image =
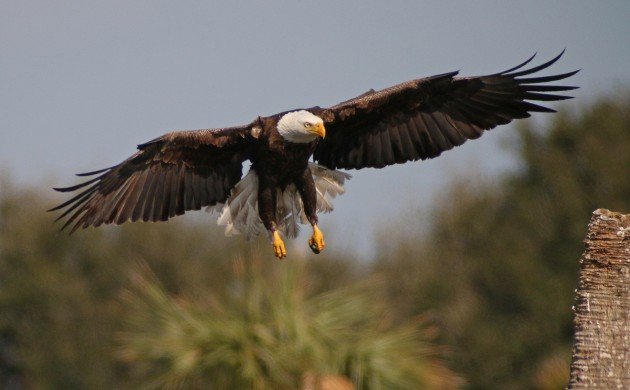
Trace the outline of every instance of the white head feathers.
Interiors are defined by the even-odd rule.
[[[278,122],[277,127],[278,131],[285,140],[296,143],[308,143],[314,141],[316,138],[325,136],[325,132],[322,119],[307,111],[303,110],[290,112],[282,116]]]

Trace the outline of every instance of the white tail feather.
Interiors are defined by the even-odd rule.
[[[217,221],[218,225],[225,226],[225,233],[227,237],[236,234],[244,234],[248,240],[266,230],[259,216],[258,209],[258,190],[259,180],[255,171],[250,170],[234,187],[226,203],[208,207],[208,212],[220,211],[221,213]],[[296,237],[299,232],[299,224],[307,224],[308,221],[304,212],[302,200],[295,186],[291,184],[282,192],[278,189],[277,200],[277,219],[280,231],[287,237],[291,238]],[[344,184],[351,176],[345,173],[329,169],[317,164],[309,163],[309,167],[313,176],[317,193],[317,212],[327,213],[333,211],[332,199],[345,192]]]

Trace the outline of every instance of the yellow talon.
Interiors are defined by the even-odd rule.
[[[285,258],[287,253],[286,250],[285,245],[278,232],[279,231],[274,231],[273,234],[273,240],[272,242],[275,256],[279,259]]]
[[[317,225],[313,225],[313,234],[312,236],[309,240],[309,246],[311,249],[315,254],[319,254],[325,247],[324,237],[322,233],[318,228]]]

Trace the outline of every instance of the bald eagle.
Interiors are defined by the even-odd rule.
[[[287,254],[281,232],[287,237],[296,237],[299,223],[309,223],[314,231],[308,245],[317,254],[325,248],[324,236],[318,227],[318,212],[332,211],[331,199],[344,192],[344,182],[351,176],[336,169],[382,168],[389,165],[434,158],[469,139],[477,139],[485,131],[519,118],[529,117],[531,112],[555,112],[549,108],[530,102],[563,100],[571,97],[550,92],[573,90],[577,87],[545,84],[573,76],[577,71],[548,76],[530,77],[534,73],[548,67],[561,58],[561,54],[540,66],[522,70],[534,57],[513,68],[495,74],[473,77],[457,77],[458,71],[408,81],[379,91],[371,90],[359,96],[328,108],[315,107],[293,110],[258,118],[246,125],[226,128],[171,132],[138,146],[138,151],[123,162],[108,168],[77,175],[95,177],[77,185],[55,189],[62,192],[80,191],[75,196],[51,210],[64,210],[57,220],[68,217],[62,229],[70,225],[72,233],[78,228],[130,221],[162,221],[203,207],[220,212],[218,224],[226,226],[226,234],[244,233],[249,238],[267,230],[276,257],[284,258]],[[243,164],[248,159],[251,163],[250,171],[242,178]]]

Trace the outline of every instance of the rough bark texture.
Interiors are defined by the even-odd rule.
[[[574,322],[575,332],[569,389],[595,388],[608,389],[630,389],[630,216],[599,209],[593,213],[585,242],[586,248],[580,262],[581,266],[574,310]]]

